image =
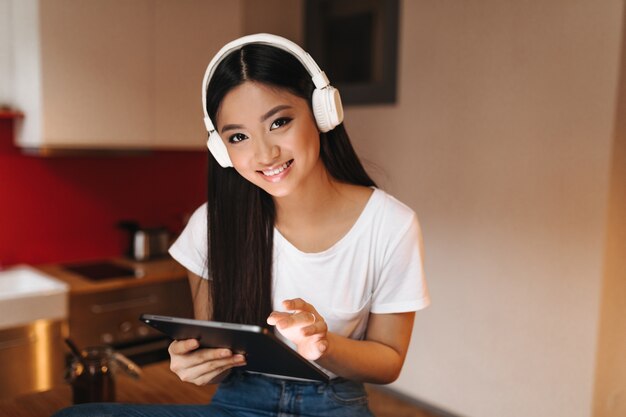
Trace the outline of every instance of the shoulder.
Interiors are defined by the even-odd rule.
[[[413,209],[393,196],[379,189],[375,189],[370,202],[371,208],[369,218],[369,227],[378,245],[385,248],[385,254],[390,249],[396,248],[402,242],[415,242],[421,240],[421,230],[416,213]]]
[[[181,235],[189,234],[194,242],[203,242],[206,240],[207,232],[207,203],[204,203],[194,210],[192,214],[189,218],[185,227]]]
[[[194,226],[195,225],[206,225],[207,215],[207,203],[205,202],[197,208],[195,210],[189,218],[188,225]]]
[[[417,221],[417,215],[413,209],[393,196],[380,189],[375,189],[371,197],[373,205],[375,206],[376,216],[380,221],[385,223],[385,226],[390,227],[395,230],[399,228],[407,228],[412,223]]]
[[[207,250],[207,234],[206,221],[207,205],[203,204],[194,211],[183,230],[172,245],[169,250],[170,255],[188,270],[199,276],[206,278],[208,277],[206,268]]]

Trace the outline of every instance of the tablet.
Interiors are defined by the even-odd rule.
[[[142,314],[139,319],[146,324],[160,331],[175,340],[190,339],[197,339],[201,347],[210,348],[228,348],[234,353],[243,354],[246,358],[246,365],[237,369],[269,374],[275,376],[327,382],[330,377],[279,339],[269,330],[259,326],[189,319],[149,314]]]

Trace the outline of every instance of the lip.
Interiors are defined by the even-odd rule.
[[[290,162],[290,165],[286,168],[280,173],[272,176],[267,176],[261,171],[257,171],[257,172],[264,180],[268,182],[275,183],[279,182],[289,174],[294,164],[294,160],[293,159],[289,161],[286,162]],[[282,164],[278,166],[282,166],[284,164]]]

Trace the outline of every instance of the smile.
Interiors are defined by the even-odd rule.
[[[289,161],[278,167],[273,169],[259,171],[265,176],[268,177],[272,177],[280,174],[286,169],[290,167],[293,162],[293,159]]]

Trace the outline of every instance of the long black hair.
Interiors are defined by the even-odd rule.
[[[223,168],[209,154],[208,169],[208,207],[207,216],[208,238],[208,274],[212,281],[210,298],[212,302],[212,319],[220,321],[254,324],[266,327],[266,319],[272,310],[272,286],[273,238],[275,219],[274,201],[270,195],[238,174],[234,168]],[[220,103],[229,91],[246,81],[252,81],[285,90],[310,102],[315,87],[308,72],[299,60],[290,53],[275,47],[259,44],[247,44],[225,57],[217,67],[208,85],[206,106],[209,117],[215,122]],[[336,180],[347,183],[366,186],[375,186],[374,182],[365,171],[350,142],[342,123],[330,132],[320,134],[320,156],[329,174]]]

